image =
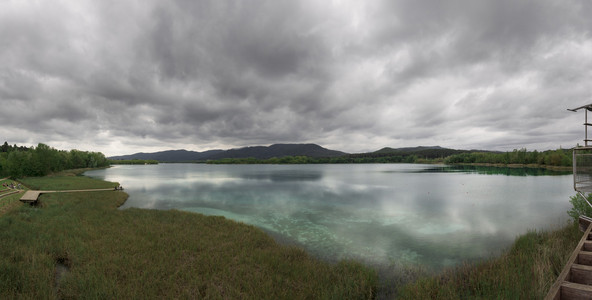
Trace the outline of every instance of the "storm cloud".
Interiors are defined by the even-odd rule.
[[[437,145],[461,149],[510,150],[523,147],[542,150],[574,146],[583,139],[582,116],[565,110],[592,102],[592,4],[588,1],[510,1],[422,1],[410,0],[380,1],[108,1],[32,1],[0,0],[0,136],[10,143],[29,145],[45,143],[57,148],[101,151],[108,155],[175,149],[202,150],[282,143],[317,143],[326,147],[349,152],[375,151],[383,147]]]

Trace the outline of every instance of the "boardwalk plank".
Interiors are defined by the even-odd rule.
[[[570,281],[570,282],[582,284],[591,285],[592,283],[592,266],[589,266],[577,264],[574,263],[571,268]]]
[[[579,300],[582,299],[582,300],[587,299],[587,300],[592,299],[592,287],[587,285],[580,284],[569,282],[564,282],[561,286],[561,299]]]
[[[570,282],[571,280],[571,273],[572,266],[578,258],[579,253],[583,250],[589,252],[592,247],[592,243],[587,240],[592,231],[592,224],[591,222],[578,244],[569,259],[568,259],[564,268],[551,288],[545,298],[549,300],[566,299],[580,299],[577,292],[574,287],[581,286],[587,286]],[[585,298],[587,299],[592,299],[592,298]]]
[[[102,189],[91,189],[69,190],[47,191],[31,190],[27,191],[20,199],[21,202],[28,203],[35,203],[38,199],[38,198],[41,194],[52,193],[60,193],[81,192],[88,192],[109,191],[114,191],[117,189],[113,188],[104,188]]]

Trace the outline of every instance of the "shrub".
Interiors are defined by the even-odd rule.
[[[589,203],[592,202],[592,194],[587,196],[587,201],[579,194],[570,197],[570,202],[573,207],[567,212],[570,217],[574,218],[575,221],[577,221],[580,215],[589,216],[587,217],[592,217],[592,208]]]

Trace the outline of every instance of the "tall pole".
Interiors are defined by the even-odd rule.
[[[587,148],[588,144],[588,123],[587,116],[588,108],[586,108],[585,111],[585,145]]]

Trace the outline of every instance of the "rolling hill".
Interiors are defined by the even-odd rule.
[[[224,150],[212,150],[201,152],[182,150],[171,150],[152,153],[138,153],[134,154],[109,157],[109,159],[116,160],[129,160],[133,159],[154,160],[161,162],[192,162],[212,160],[227,158],[246,158],[267,159],[275,157],[279,158],[287,156],[331,157],[342,156],[348,154],[344,152],[327,149],[315,144],[275,144],[270,146],[258,146]]]
[[[413,155],[420,158],[433,159],[446,157],[456,154],[474,152],[478,150],[461,150],[439,147],[441,146],[425,146],[394,148],[386,147],[373,152],[349,154],[341,151],[327,149],[315,144],[274,144],[270,146],[255,146],[224,150],[212,150],[201,152],[182,150],[171,150],[152,153],[138,153],[134,154],[109,157],[109,159],[118,160],[130,160],[134,159],[151,160],[155,160],[161,162],[204,162],[210,160],[217,160],[231,158],[241,159],[248,158],[253,158],[261,160],[273,158],[280,158],[288,156],[305,156],[315,158],[331,158],[344,156],[351,158],[370,158],[393,157],[407,157]],[[490,151],[480,151],[483,152],[492,152]]]

